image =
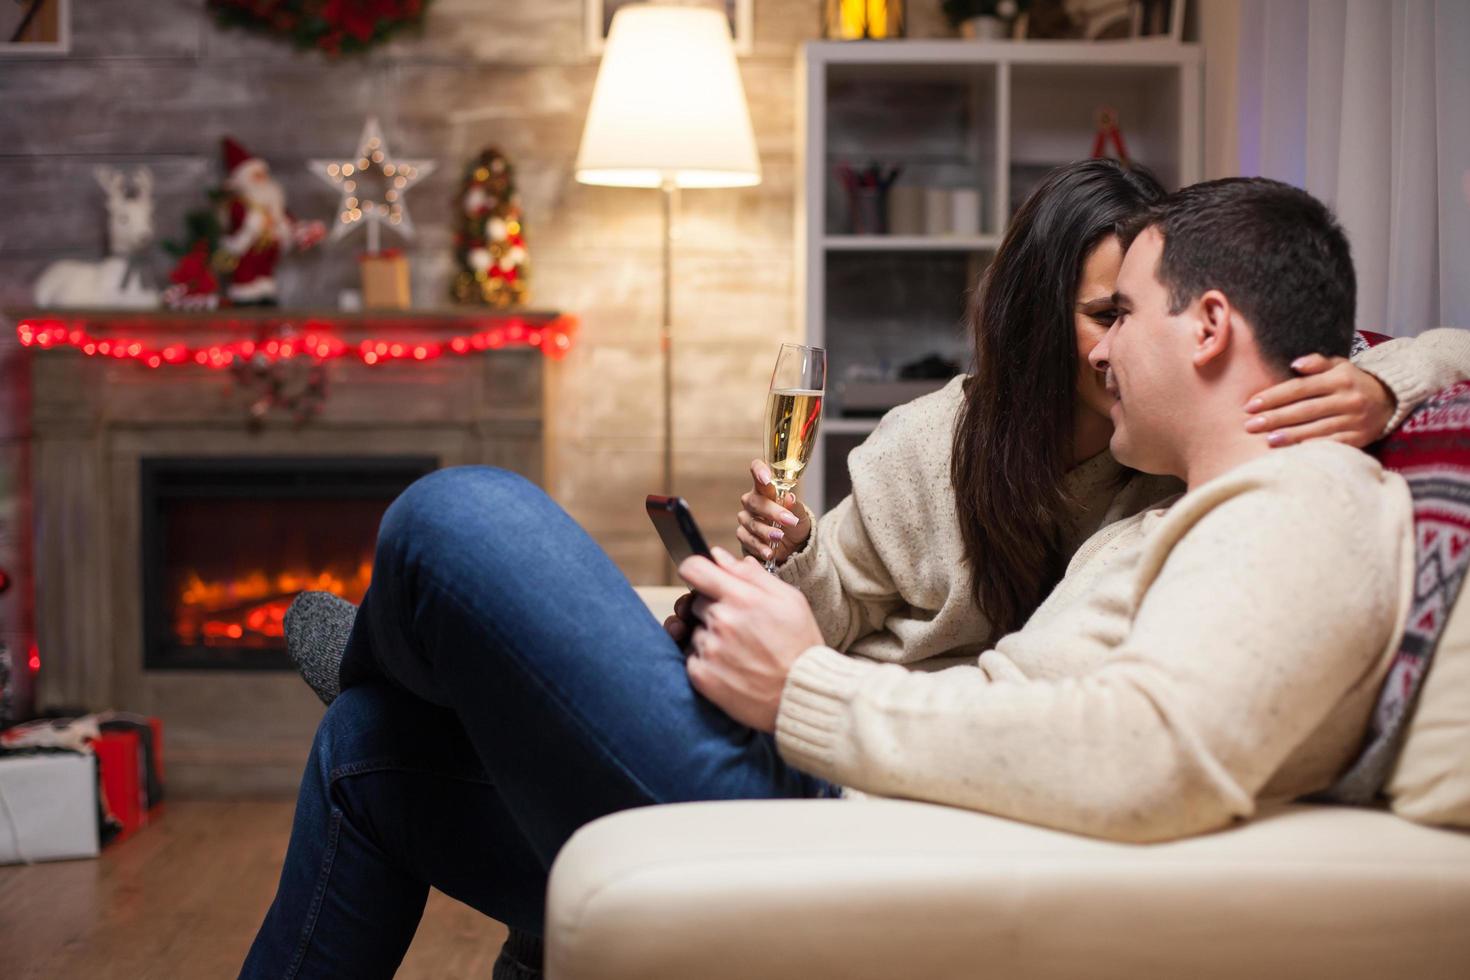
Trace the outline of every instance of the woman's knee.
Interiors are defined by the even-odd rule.
[[[475,465],[450,467],[434,471],[416,480],[395,499],[385,513],[379,531],[379,543],[407,537],[419,540],[441,533],[455,538],[475,531],[479,523],[504,525],[506,512],[554,506],[539,487],[519,474],[495,467]]]

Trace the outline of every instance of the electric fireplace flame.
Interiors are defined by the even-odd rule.
[[[146,457],[141,460],[139,481],[144,661],[146,670],[292,670],[284,638],[284,618],[291,603],[302,591],[325,591],[360,605],[369,585],[379,525],[393,500],[419,478],[439,467],[432,456],[282,456]]]
[[[206,647],[278,647],[283,639],[284,614],[297,594],[303,591],[328,591],[356,604],[361,602],[371,578],[371,561],[365,557],[353,567],[346,565],[318,569],[300,568],[273,573],[254,568],[232,578],[208,580],[192,569],[184,573],[182,585],[173,606],[175,613],[173,632],[176,643]]]

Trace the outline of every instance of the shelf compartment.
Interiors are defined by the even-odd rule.
[[[844,418],[841,392],[846,382],[857,380],[895,380],[901,366],[935,353],[963,367],[969,362],[970,346],[965,320],[968,295],[977,284],[989,258],[988,253],[835,251],[827,255],[824,280],[825,312],[825,346],[828,351],[828,399],[824,414],[829,421]]]
[[[1074,65],[1028,64],[1011,66],[1008,213],[1012,213],[1052,167],[1091,156],[1099,109],[1107,107],[1118,111],[1121,132],[1131,159],[1153,171],[1167,189],[1178,188],[1183,172],[1179,69],[1175,66],[1120,64],[1081,67]],[[1105,151],[1110,157],[1117,153],[1110,141]]]
[[[853,205],[838,173],[843,164],[859,170],[876,163],[882,171],[902,167],[893,187],[963,189],[979,192],[981,233],[995,233],[1005,215],[995,205],[998,120],[998,69],[993,65],[944,66],[903,76],[830,80],[825,85],[825,132],[820,164],[823,168],[825,234],[844,237],[860,229],[872,231],[873,224],[858,225]]]

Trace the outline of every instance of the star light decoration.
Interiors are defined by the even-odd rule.
[[[385,222],[405,239],[413,239],[414,228],[406,206],[405,194],[408,189],[433,172],[436,166],[434,161],[423,159],[399,160],[389,152],[376,117],[369,117],[365,123],[355,157],[345,160],[310,160],[308,166],[312,173],[341,193],[338,215],[328,240],[339,241],[361,225],[367,224],[368,252],[375,254],[380,251],[380,228]]]

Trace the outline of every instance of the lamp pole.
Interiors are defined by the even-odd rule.
[[[663,493],[671,497],[674,492],[673,467],[673,380],[672,357],[672,257],[673,217],[676,201],[677,185],[673,176],[664,176],[660,185],[662,208],[662,287],[660,342],[662,364],[663,424]],[[665,561],[664,566],[664,585],[674,585],[672,561]]]

